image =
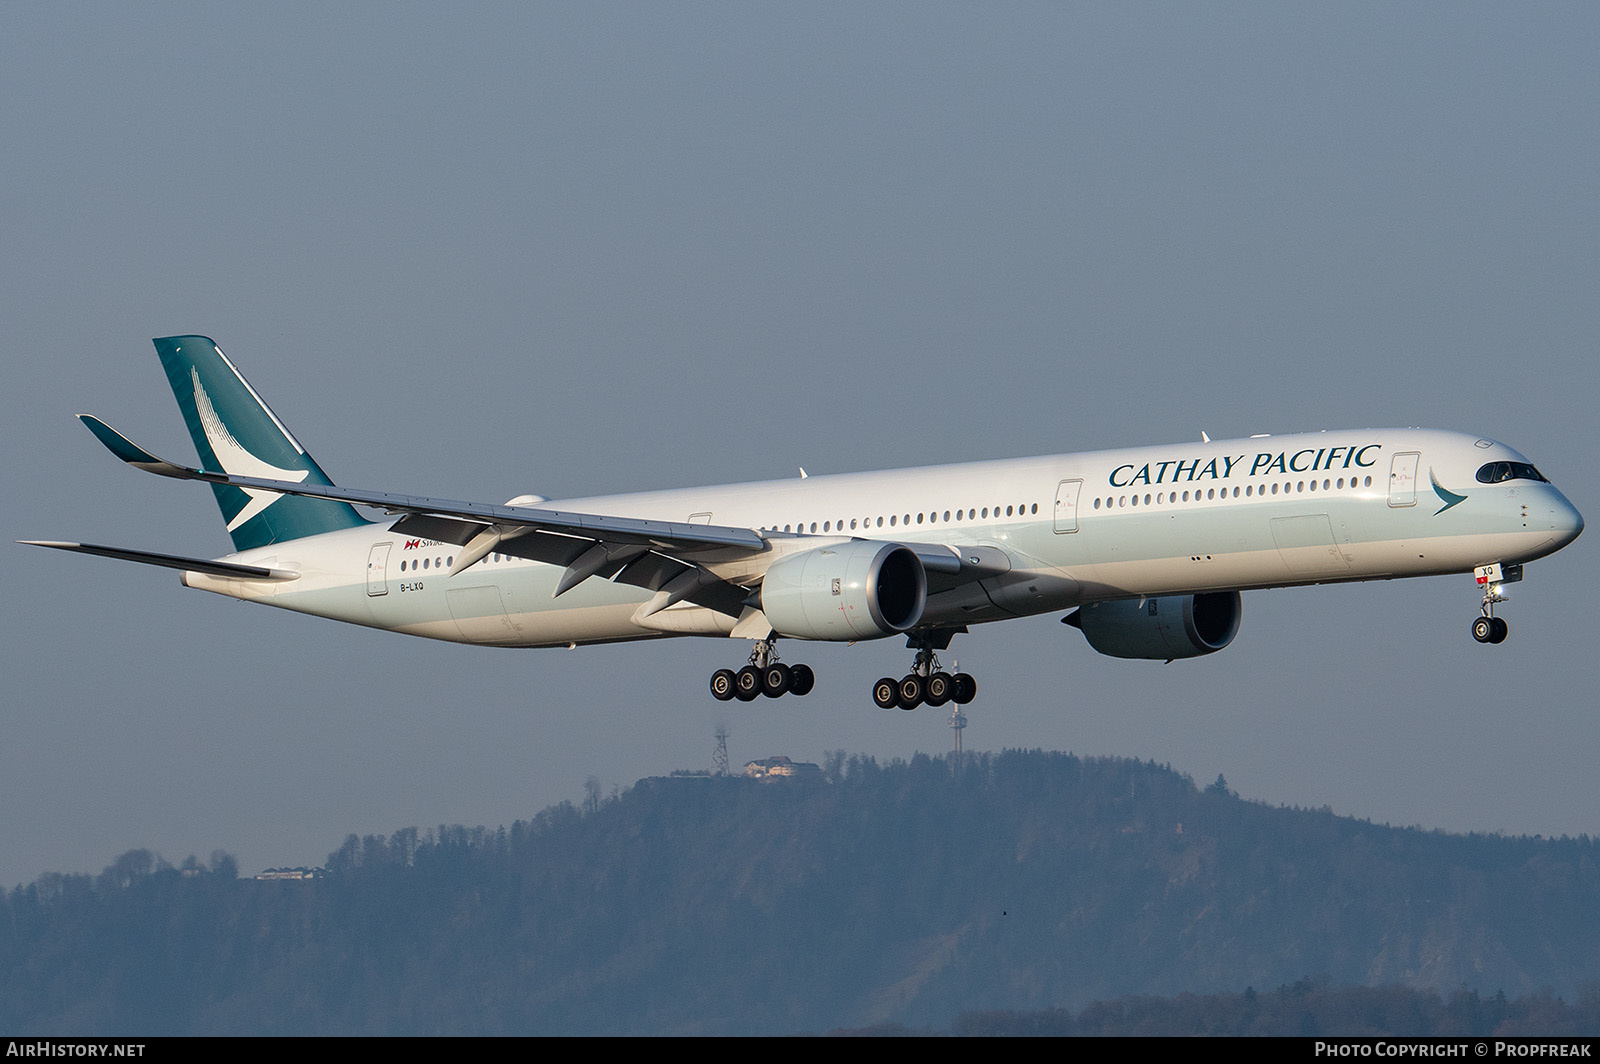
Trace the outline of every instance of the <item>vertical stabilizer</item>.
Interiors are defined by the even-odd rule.
[[[311,484],[333,483],[209,337],[176,336],[153,340],[196,448],[202,468],[234,475]],[[349,504],[243,489],[226,484],[212,487],[236,550],[240,551],[367,524]]]

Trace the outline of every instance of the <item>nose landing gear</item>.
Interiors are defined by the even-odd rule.
[[[1520,564],[1495,564],[1477,567],[1475,574],[1479,585],[1484,591],[1481,609],[1481,616],[1474,620],[1471,627],[1473,638],[1480,643],[1497,644],[1504,641],[1509,633],[1506,620],[1494,616],[1494,606],[1507,599],[1502,585],[1522,580],[1522,568]]]

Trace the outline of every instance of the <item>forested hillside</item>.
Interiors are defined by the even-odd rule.
[[[782,1033],[887,1024],[946,1029],[959,1017],[1013,1010],[1075,1009],[1128,995],[1234,994],[1304,981],[1525,995],[1547,987],[1574,1000],[1582,984],[1600,978],[1600,857],[1591,841],[1444,835],[1250,803],[1155,764],[1034,751],[878,764],[870,758],[832,757],[824,782],[695,777],[654,778],[582,810],[566,803],[499,829],[448,827],[345,840],[319,880],[239,880],[226,856],[173,869],[142,850],[125,855],[98,877],[51,875],[4,895],[0,919],[0,1028],[31,1033]]]

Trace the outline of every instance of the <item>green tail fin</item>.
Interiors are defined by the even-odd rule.
[[[331,486],[332,482],[210,338],[199,336],[176,336],[153,340],[204,469],[235,475]],[[248,490],[226,485],[212,486],[236,550],[244,550],[367,524],[349,504]]]

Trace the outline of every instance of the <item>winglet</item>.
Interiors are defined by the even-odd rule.
[[[79,413],[78,418],[112,454],[126,463],[146,471],[166,476],[187,479],[196,471],[166,461],[137,446],[120,433],[93,415]]]

